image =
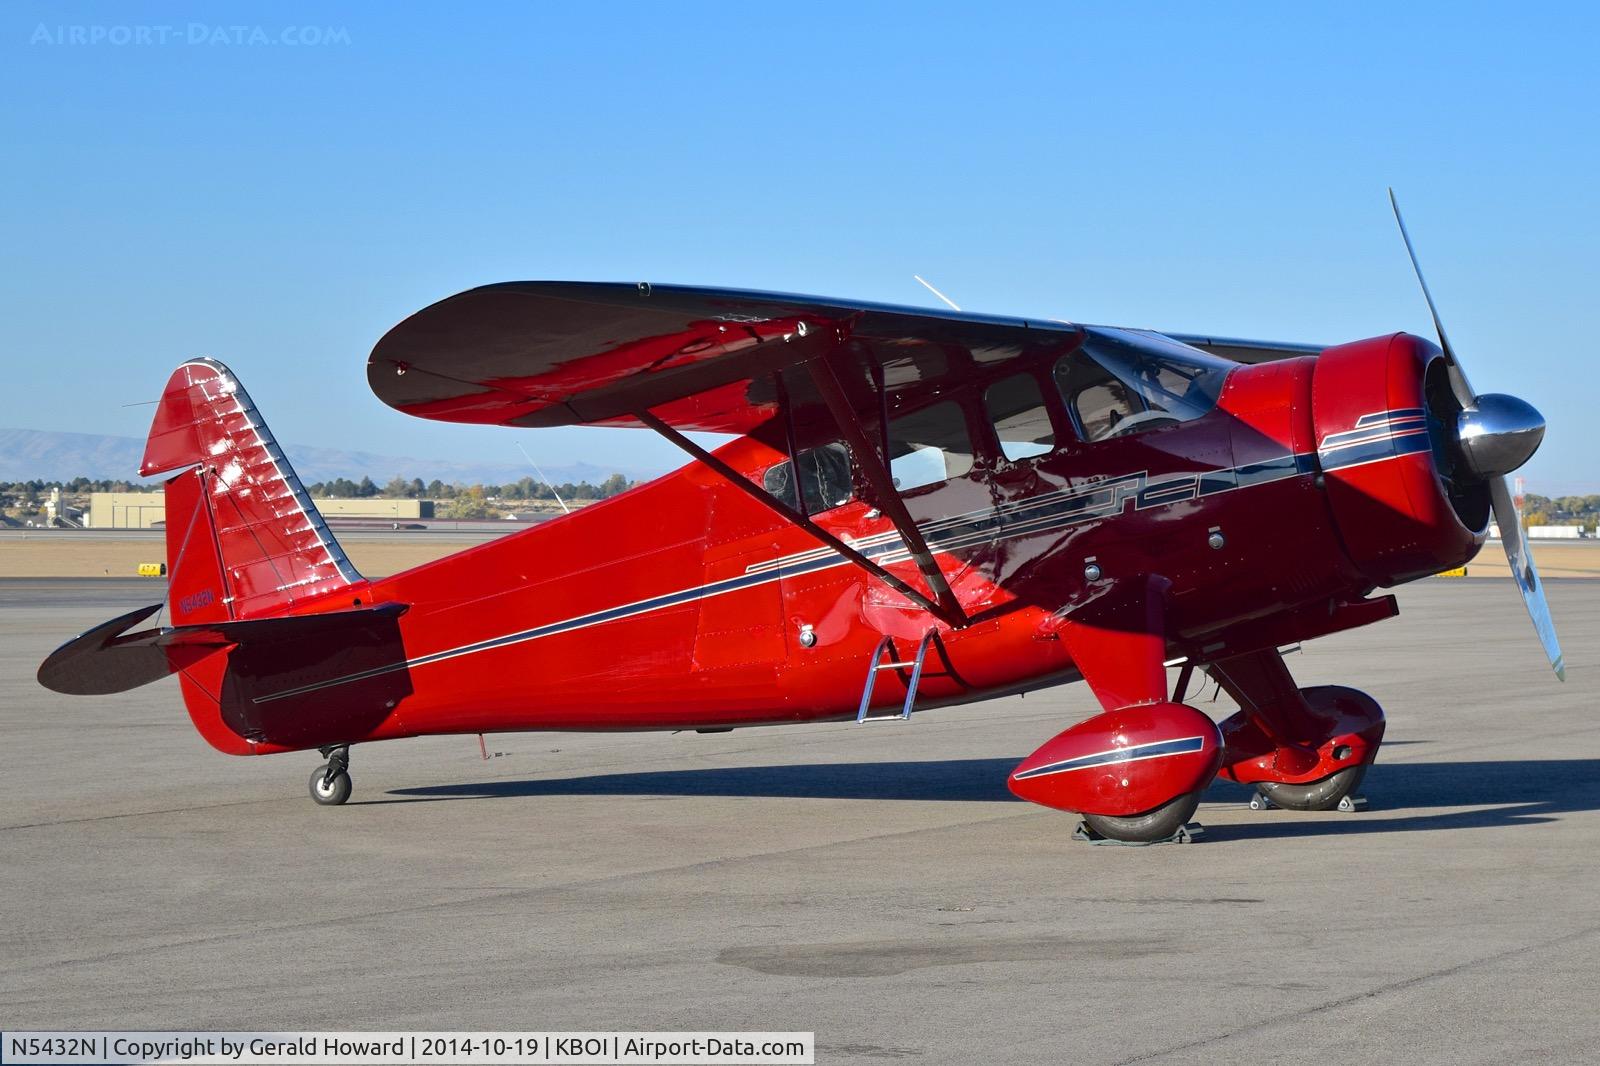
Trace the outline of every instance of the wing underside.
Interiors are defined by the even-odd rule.
[[[935,376],[959,377],[962,361],[993,362],[1049,345],[1068,350],[1082,334],[1076,325],[1049,319],[1015,318],[775,293],[660,285],[532,281],[495,284],[463,292],[427,307],[395,326],[375,347],[368,362],[369,384],[382,401],[411,415],[445,421],[530,427],[582,424],[639,427],[644,410],[677,429],[743,433],[777,416],[779,399],[770,385],[771,375],[836,349],[850,349],[861,364],[876,367],[885,386]],[[1321,346],[1231,339],[1191,334],[1167,334],[1177,341],[1245,363],[1318,354]]]
[[[1058,358],[1082,344],[1085,328],[1061,321],[1009,318],[779,294],[644,284],[514,282],[469,290],[423,309],[390,330],[374,348],[368,364],[369,384],[381,400],[403,412],[435,420],[528,427],[586,424],[651,428],[739,489],[953,625],[965,624],[965,613],[901,499],[888,467],[887,423],[902,399],[936,395],[941,383],[962,381],[968,368],[1030,354]],[[782,427],[786,452],[795,455],[796,424],[823,418],[854,457],[866,493],[898,530],[924,579],[925,590],[916,589],[812,521],[802,497],[794,506],[765,491],[684,435],[687,430],[746,434],[771,424]],[[1183,336],[1185,343],[1250,362],[1312,354],[1315,348]]]
[[[995,361],[1049,344],[1067,350],[1078,342],[1081,330],[1067,323],[984,316],[802,296],[639,284],[516,282],[473,289],[425,308],[393,328],[375,347],[368,364],[369,383],[381,400],[406,413],[437,420],[530,427],[579,424],[640,427],[642,410],[681,430],[743,433],[773,418],[779,410],[772,375],[836,349],[848,348],[863,365],[876,365],[885,382],[957,372],[962,360]]]

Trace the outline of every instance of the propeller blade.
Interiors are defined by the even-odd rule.
[[[1564,661],[1548,606],[1522,523],[1519,506],[1504,475],[1487,477],[1493,511],[1511,570],[1543,648],[1558,679],[1565,681]],[[1505,414],[1513,409],[1504,398],[1485,396],[1483,411],[1448,339],[1436,305],[1421,270],[1416,253],[1402,216],[1393,187],[1388,192],[1392,208],[1416,276],[1432,316],[1441,349],[1447,361],[1451,389],[1472,423],[1482,424],[1487,413],[1497,415],[1502,438],[1516,438],[1515,426],[1508,426]],[[1520,455],[1519,466],[1531,453],[1532,447],[1523,453],[1513,451],[1513,457]],[[1514,439],[1495,442],[1504,447],[1515,447]],[[1533,421],[1527,420],[1527,433],[1534,432]],[[1538,434],[1542,437],[1542,420],[1538,420]]]
[[[1490,479],[1489,484],[1494,515],[1511,570],[1545,652],[1558,679],[1565,681],[1564,662],[1554,625],[1523,527],[1520,511],[1505,476]]]
[[[1416,276],[1433,320],[1441,348],[1449,364],[1452,391],[1463,407],[1472,407],[1476,396],[1462,369],[1447,336],[1435,303],[1421,270],[1419,262],[1400,210],[1394,191],[1391,186],[1388,190],[1392,208]]]

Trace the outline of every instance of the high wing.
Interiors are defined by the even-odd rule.
[[[887,424],[892,392],[920,381],[961,377],[963,365],[998,362],[1027,352],[1065,354],[1082,343],[1084,328],[1062,321],[991,316],[807,296],[675,286],[530,281],[482,286],[435,303],[396,325],[376,345],[368,361],[368,380],[376,396],[400,411],[429,419],[526,427],[584,424],[651,428],[764,506],[775,511],[954,626],[966,623],[965,613],[900,497],[888,469]],[[802,498],[797,509],[760,488],[684,435],[687,430],[743,434],[779,421],[792,459],[800,407],[823,411],[851,450],[874,503],[895,526],[927,584],[925,595],[812,521]],[[1321,349],[1183,336],[1178,340],[1246,361],[1311,354]]]
[[[533,427],[578,424],[641,427],[637,412],[647,409],[677,429],[744,433],[777,415],[777,398],[760,383],[777,371],[849,342],[868,350],[892,386],[898,374],[917,373],[917,351],[931,346],[986,363],[1043,344],[1072,345],[1080,337],[1079,327],[1057,320],[993,316],[809,296],[667,285],[530,281],[495,284],[462,292],[425,308],[395,326],[376,345],[368,362],[368,380],[377,397],[400,411],[434,420]],[[1251,363],[1318,354],[1323,346],[1168,333],[1172,339],[1239,362]]]
[[[1328,346],[1304,343],[1264,341],[1167,332],[1163,334],[1172,339],[1215,355],[1238,362],[1253,364],[1285,359],[1319,355]]]
[[[396,325],[377,343],[368,362],[368,378],[375,395],[394,408],[420,417],[448,421],[533,427],[579,424],[641,427],[643,410],[680,430],[744,433],[778,415],[778,401],[769,383],[773,373],[848,345],[880,367],[888,385],[921,372],[929,348],[939,349],[939,365],[952,370],[951,360],[996,361],[1042,345],[1076,346],[1082,334],[1077,326],[1057,321],[988,316],[806,296],[638,283],[511,282],[472,289],[429,306]]]

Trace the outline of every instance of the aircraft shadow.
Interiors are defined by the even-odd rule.
[[[1424,831],[1532,824],[1551,821],[1564,813],[1600,809],[1600,759],[1474,761],[1385,764],[1381,759],[1370,770],[1360,792],[1370,799],[1369,809],[1356,814],[1262,811],[1243,823],[1207,825],[1206,842],[1353,833]],[[1017,802],[1004,784],[1018,757],[924,761],[809,764],[650,771],[571,778],[506,779],[390,790],[400,802],[552,796],[692,796],[894,801]],[[1219,780],[1208,789],[1197,818],[1205,825],[1207,805],[1244,805],[1250,789]]]
[[[1381,754],[1358,791],[1369,799],[1368,809],[1352,814],[1265,810],[1244,823],[1207,827],[1207,840],[1225,841],[1331,835],[1353,832],[1408,832],[1539,824],[1557,820],[1561,814],[1600,809],[1600,759],[1578,759],[1384,763]],[[1251,791],[1235,784],[1219,783],[1208,790],[1205,800],[1247,802]],[[1205,805],[1197,816],[1204,823]],[[1439,812],[1438,808],[1469,808]]]
[[[924,761],[811,764],[689,769],[610,774],[579,778],[507,779],[391,790],[390,795],[427,799],[502,798],[557,795],[713,796],[740,797],[883,800],[1015,801],[1004,781],[1021,758]]]

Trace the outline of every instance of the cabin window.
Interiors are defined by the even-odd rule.
[[[813,514],[844,504],[852,498],[853,489],[852,470],[849,452],[842,442],[834,442],[799,451],[799,466],[806,513]],[[798,509],[791,462],[785,461],[768,469],[763,477],[763,487],[776,498]]]
[[[896,488],[903,492],[948,480],[968,473],[973,467],[973,452],[964,411],[957,403],[947,401],[937,403],[892,420],[889,425],[890,473]]]
[[[1057,369],[1057,376],[1064,398],[1082,436],[1087,441],[1096,441],[1117,435],[1121,426],[1121,432],[1130,432],[1138,424],[1131,420],[1144,409],[1131,397],[1128,389],[1097,365],[1087,369],[1087,373],[1071,375],[1080,379],[1075,385],[1063,380],[1062,370],[1067,367],[1064,361]]]
[[[1225,376],[1233,364],[1161,336],[1129,330],[1094,329],[1082,348],[1058,361],[1053,374],[1071,417],[1084,440],[1095,441],[1173,425],[1200,417],[1214,408]]]
[[[985,393],[985,402],[1005,458],[1013,462],[1042,455],[1050,451],[1054,444],[1054,434],[1049,415],[1038,381],[1031,374],[1018,374],[995,383]]]

